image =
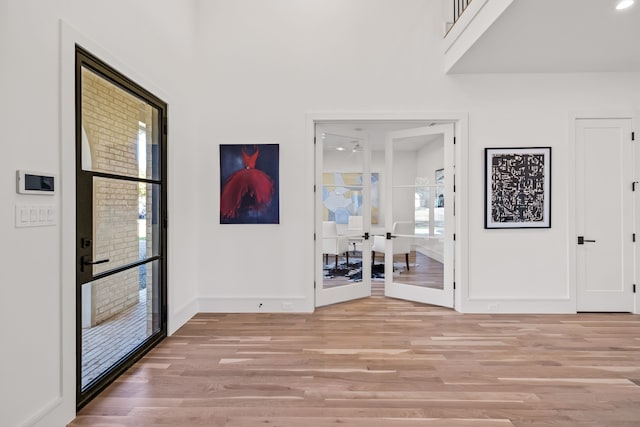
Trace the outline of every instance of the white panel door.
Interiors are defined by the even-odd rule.
[[[369,240],[363,236],[368,235],[371,221],[371,188],[377,186],[377,178],[370,173],[370,160],[371,152],[368,139],[362,132],[354,133],[344,131],[330,132],[321,125],[316,125],[316,265],[315,285],[316,307],[371,296],[371,257]]]
[[[373,243],[374,249],[385,247],[385,296],[448,307],[454,307],[454,189],[455,175],[454,152],[454,133],[452,123],[391,132],[387,136],[385,151],[386,170],[385,225],[387,236],[383,244],[377,235]],[[419,272],[426,264],[440,268],[435,275],[430,268],[423,273]],[[408,252],[415,265],[410,264],[403,252]],[[438,160],[430,159],[431,155],[438,155]]]
[[[577,298],[577,311],[628,312],[633,310],[633,188],[633,147],[631,139],[631,121],[627,119],[576,120],[576,198],[577,256],[576,260]]]

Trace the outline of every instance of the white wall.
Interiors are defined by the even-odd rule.
[[[442,139],[428,143],[417,152],[417,176],[427,178],[430,185],[435,184],[435,171],[444,168],[444,145]]]
[[[191,166],[197,157],[195,109],[191,106],[193,89],[189,70],[193,55],[193,36],[194,14],[189,2],[147,0],[102,2],[74,0],[68,1],[0,0],[0,107],[3,153],[0,157],[0,257],[2,264],[2,296],[0,300],[0,337],[2,344],[0,371],[0,424],[4,426],[36,425],[49,427],[65,425],[75,414],[75,310],[74,277],[68,273],[74,269],[73,251],[63,250],[63,245],[73,248],[73,184],[73,134],[68,132],[68,115],[65,129],[61,127],[60,96],[68,113],[73,110],[73,92],[60,93],[60,18],[75,29],[89,44],[113,60],[112,65],[119,66],[169,103],[169,154],[170,229],[171,261],[169,267],[170,299],[170,325],[175,325],[180,307],[188,307],[195,297],[197,273],[189,248],[196,239],[194,175]],[[14,207],[16,203],[43,203],[44,197],[17,195],[15,189],[15,169],[29,169],[59,174],[58,195],[49,199],[64,216],[65,226],[18,229],[14,227]],[[73,72],[73,58],[66,55],[66,66]],[[66,139],[60,140],[61,132],[66,132]]]
[[[468,167],[459,171],[458,189],[468,210],[459,214],[468,230],[459,242],[471,256],[465,269],[460,310],[487,311],[489,303],[499,301],[498,311],[575,311],[575,296],[569,293],[569,246],[574,243],[567,201],[571,155],[569,114],[575,111],[632,111],[640,105],[640,74],[484,75],[444,76],[442,52],[442,12],[439,1],[405,0],[399,8],[396,2],[381,0],[336,0],[296,1],[220,0],[200,2],[200,65],[209,82],[202,93],[202,112],[208,135],[200,141],[199,179],[212,182],[201,198],[199,261],[199,294],[203,299],[202,310],[255,311],[260,298],[270,299],[269,310],[280,310],[280,300],[299,296],[297,309],[311,310],[313,273],[313,151],[305,129],[305,114],[321,112],[468,112],[468,145],[457,148],[468,151]],[[484,230],[483,225],[483,149],[487,146],[553,146],[553,227],[548,230]],[[210,176],[218,164],[218,143],[275,142],[281,144],[281,224],[277,226],[230,226],[218,224],[218,176]]]
[[[265,311],[280,311],[288,300],[296,311],[313,311],[313,147],[307,139],[305,114],[313,112],[469,112],[468,149],[468,165],[457,184],[468,210],[460,213],[468,232],[458,238],[471,255],[465,269],[460,310],[487,311],[488,303],[500,302],[499,311],[574,311],[576,297],[568,292],[569,246],[573,244],[572,220],[569,216],[570,113],[577,111],[640,111],[640,74],[491,75],[443,76],[441,2],[426,0],[374,0],[196,0],[195,13],[190,3],[167,0],[62,1],[0,0],[0,112],[4,150],[0,160],[0,242],[3,276],[0,303],[2,422],[8,425],[59,426],[71,419],[74,409],[73,276],[69,276],[69,241],[75,232],[67,227],[15,229],[14,204],[39,198],[15,195],[15,169],[27,168],[58,173],[63,187],[73,189],[73,170],[68,168],[70,139],[60,140],[59,108],[59,17],[141,79],[140,83],[158,89],[169,104],[170,288],[169,300],[170,330],[174,330],[197,310],[256,311],[260,301]],[[483,230],[483,147],[549,145],[553,147],[553,227],[549,230]],[[281,225],[219,225],[218,145],[222,143],[280,143]],[[73,219],[73,207],[65,207],[65,225]],[[53,199],[57,205],[73,196],[61,193]],[[63,92],[64,108],[69,108],[69,92]]]

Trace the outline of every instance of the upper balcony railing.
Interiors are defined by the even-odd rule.
[[[453,6],[453,13],[452,20],[447,23],[447,27],[445,30],[445,35],[452,28],[462,15],[466,9],[473,0],[452,0]]]
[[[458,20],[472,0],[452,0],[453,6],[453,21],[454,25],[457,20]]]

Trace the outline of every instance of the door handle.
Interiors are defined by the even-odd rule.
[[[585,239],[584,236],[578,236],[578,243],[579,245],[583,245],[585,243],[594,243],[597,241],[595,240]]]
[[[111,260],[107,259],[103,259],[95,261],[88,259],[87,260],[85,256],[81,256],[81,271],[84,271],[84,267],[90,265],[95,265],[109,262]]]

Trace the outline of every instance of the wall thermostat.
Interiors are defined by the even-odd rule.
[[[51,174],[41,173],[22,170],[17,170],[16,175],[17,193],[22,194],[51,195],[55,194],[55,175]]]

